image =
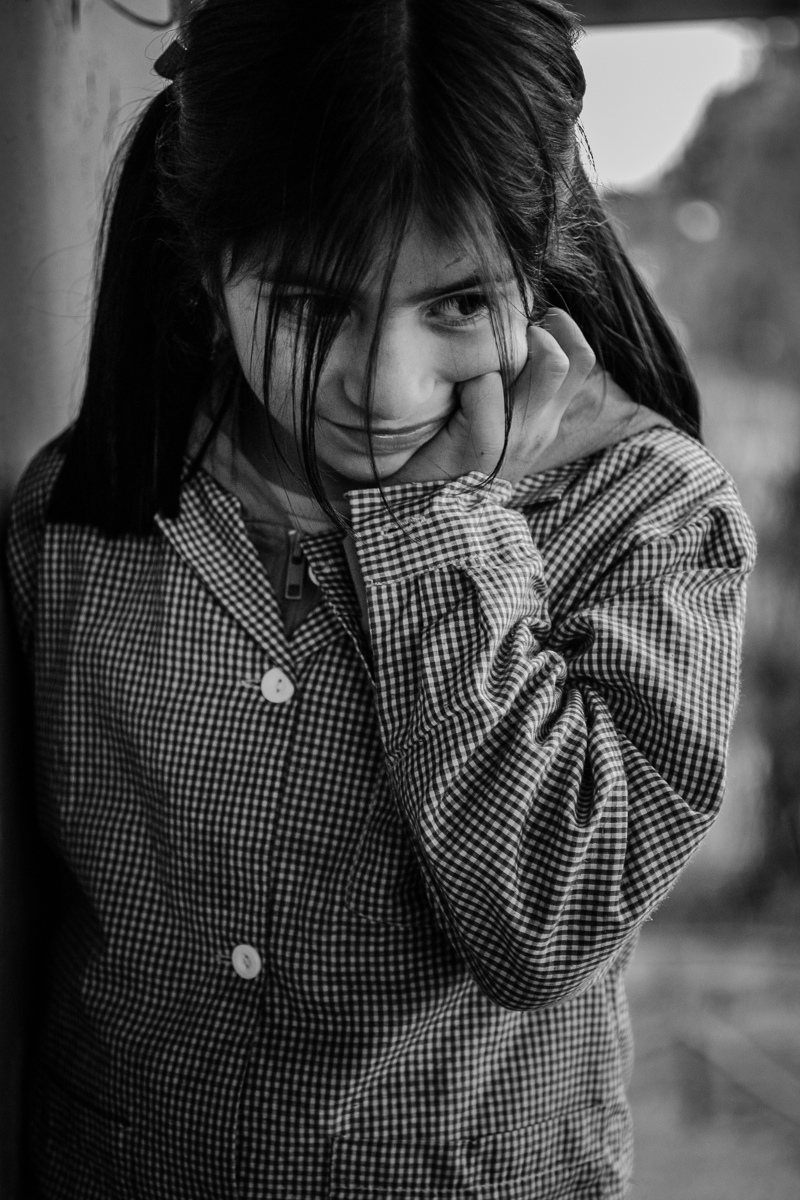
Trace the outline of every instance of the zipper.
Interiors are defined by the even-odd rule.
[[[302,599],[305,568],[305,559],[300,536],[296,529],[287,530],[288,551],[288,558],[284,594],[285,599],[289,600],[298,601]]]

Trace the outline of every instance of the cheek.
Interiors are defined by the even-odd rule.
[[[265,321],[263,305],[259,305],[253,291],[242,284],[226,289],[225,300],[232,339],[243,373],[253,391],[263,403],[263,361],[264,327]]]
[[[243,289],[231,288],[226,295],[226,304],[233,343],[244,375],[253,393],[264,404],[264,348],[266,336],[266,305],[257,303],[254,297]],[[294,338],[279,332],[273,352],[270,393],[270,411],[281,422],[290,418],[292,409],[291,394],[293,370]]]
[[[442,374],[453,383],[461,383],[476,377],[498,371],[500,367],[500,357],[494,335],[489,322],[485,322],[470,336],[453,336],[443,363]],[[515,315],[505,322],[506,350],[510,357],[514,378],[521,372],[528,358],[527,322],[524,316]]]

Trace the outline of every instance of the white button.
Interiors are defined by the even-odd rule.
[[[281,704],[291,700],[294,693],[294,686],[287,676],[278,668],[272,668],[263,675],[260,686],[263,697],[269,702],[275,704]]]
[[[308,577],[313,586],[319,586],[319,582],[317,577],[310,566],[307,562],[307,571]]]
[[[242,944],[235,947],[232,953],[232,963],[235,971],[241,978],[249,980],[257,977],[261,973],[262,963],[258,951],[250,945]]]

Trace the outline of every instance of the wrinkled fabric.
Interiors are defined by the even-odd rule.
[[[185,483],[178,519],[160,519],[151,537],[107,539],[91,529],[45,522],[46,500],[61,463],[58,447],[47,448],[31,465],[15,500],[9,548],[17,623],[35,683],[42,830],[67,869],[57,925],[53,994],[39,1058],[30,1146],[46,1200],[291,1200],[478,1197],[482,1200],[577,1200],[625,1197],[631,1174],[631,1131],[624,1090],[632,1052],[622,976],[640,926],[664,896],[712,821],[723,795],[726,746],[737,695],[745,580],[754,558],[753,536],[728,475],[698,443],[671,428],[651,428],[592,456],[510,485],[480,477],[388,489],[393,517],[374,488],[349,494],[370,625],[366,634],[340,533],[306,535],[303,547],[324,599],[289,637],[235,497],[201,470]],[[291,699],[274,704],[259,685],[275,669],[291,683]],[[262,969],[247,979],[234,966],[237,946],[256,950]]]

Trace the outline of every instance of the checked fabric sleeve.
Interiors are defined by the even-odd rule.
[[[375,488],[351,493],[354,539],[366,587],[381,735],[394,794],[419,859],[430,896],[479,987],[496,1003],[514,1009],[551,1006],[584,989],[609,963],[666,893],[710,824],[722,798],[728,736],[737,696],[745,580],[754,558],[752,535],[731,482],[700,446],[688,468],[671,458],[632,466],[625,478],[610,482],[601,502],[584,504],[563,544],[587,565],[568,595],[552,605],[542,558],[525,513],[509,505],[511,486],[476,473],[447,484],[400,485],[385,490],[399,525]],[[603,513],[603,527],[593,528],[591,512]]]

